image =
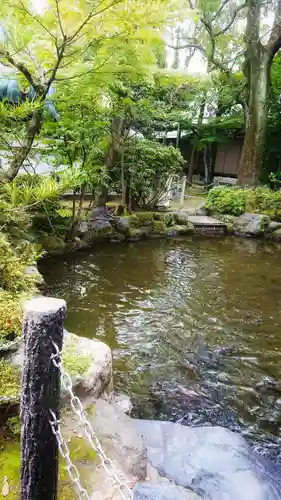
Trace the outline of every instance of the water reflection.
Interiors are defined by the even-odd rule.
[[[145,242],[134,245],[101,246],[90,253],[77,254],[61,260],[45,260],[41,265],[51,295],[62,296],[68,301],[68,316],[66,325],[70,331],[91,337],[96,336],[108,343],[113,350],[116,386],[132,395],[135,415],[152,418],[167,418],[189,424],[220,424],[243,432],[259,451],[278,458],[281,399],[281,338],[280,334],[281,286],[280,247],[254,240],[230,239],[211,240],[195,239],[190,240]]]

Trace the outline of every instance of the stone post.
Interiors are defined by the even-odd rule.
[[[61,351],[63,338],[63,327],[66,310],[66,304],[64,300],[44,297],[39,297],[26,302],[23,326],[24,348],[24,361],[22,382],[21,407],[21,500],[57,500],[58,460],[58,448],[56,440],[49,423],[51,416],[48,409],[52,409],[59,418],[60,385],[60,377],[59,372],[52,363],[51,356],[55,351],[51,341],[56,343]]]

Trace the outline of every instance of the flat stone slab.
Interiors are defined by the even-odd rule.
[[[223,222],[208,216],[200,215],[190,215],[189,214],[188,219],[194,226],[225,226],[226,228],[226,224]]]
[[[147,450],[149,464],[156,469],[159,475],[167,478],[175,484],[184,488],[189,488],[205,500],[281,500],[281,468],[253,451],[242,436],[222,427],[186,427],[176,423],[140,420],[136,420],[137,431],[142,437]],[[160,497],[156,495],[152,498],[170,499],[168,495]],[[175,494],[173,498],[181,498]],[[141,499],[150,497],[140,496]]]

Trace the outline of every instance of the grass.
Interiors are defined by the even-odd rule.
[[[9,492],[7,496],[8,500],[18,500],[20,495],[20,445],[18,441],[10,441],[8,440],[1,443],[0,464],[0,491],[1,493],[4,482],[6,477],[9,488]],[[97,462],[97,455],[84,438],[80,438],[73,436],[68,444],[72,461],[74,462],[78,469],[81,477],[82,484],[87,485],[88,467],[82,467]],[[58,500],[76,500],[77,496],[70,481],[65,463],[63,459],[60,459],[59,466],[58,496]]]

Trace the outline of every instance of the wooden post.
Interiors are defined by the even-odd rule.
[[[23,327],[24,347],[24,361],[22,383],[21,408],[21,422],[22,426],[21,441],[21,500],[57,500],[58,460],[58,448],[56,440],[49,423],[51,417],[49,412],[51,408],[59,418],[60,384],[60,377],[59,372],[52,363],[51,356],[55,351],[52,342],[53,340],[61,351],[63,338],[63,326],[66,310],[66,304],[64,300],[43,297],[39,297],[26,302]]]

